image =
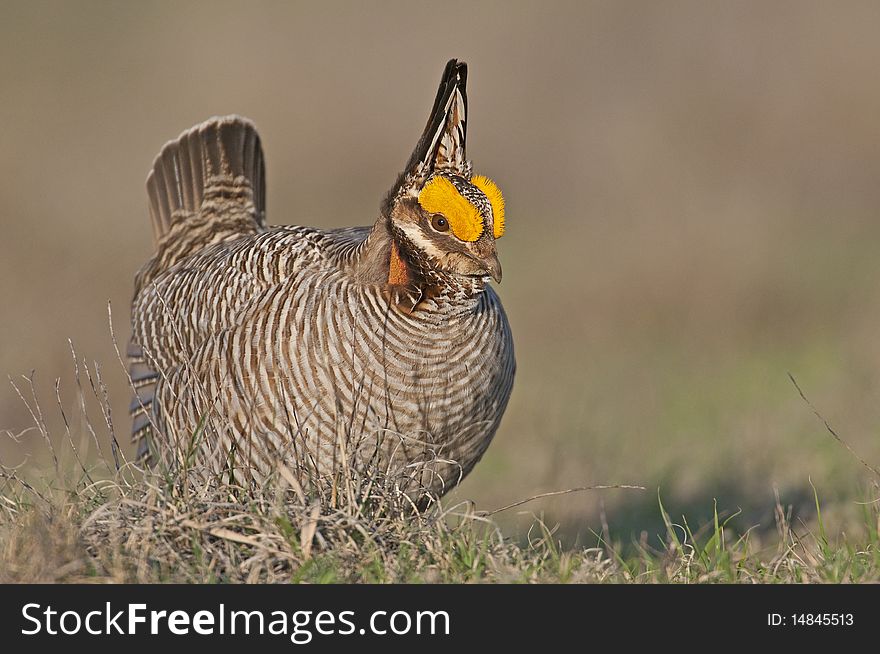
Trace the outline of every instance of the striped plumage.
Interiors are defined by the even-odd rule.
[[[511,392],[515,366],[511,334],[501,304],[486,278],[501,276],[494,243],[502,219],[500,199],[473,186],[470,164],[465,158],[466,66],[453,60],[448,63],[427,128],[405,170],[389,193],[374,226],[330,230],[265,226],[264,166],[259,138],[252,123],[236,116],[209,120],[164,147],[147,182],[158,251],[137,276],[132,312],[131,376],[138,393],[132,402],[133,432],[141,455],[173,466],[196,461],[219,473],[230,470],[239,479],[270,474],[281,462],[307,480],[344,469],[367,475],[379,469],[411,493],[426,490],[437,496],[456,484],[481,457],[497,429]],[[453,196],[448,215],[424,209],[427,187],[444,190],[440,178],[451,181],[465,202]]]

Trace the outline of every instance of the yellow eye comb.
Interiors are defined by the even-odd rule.
[[[483,231],[483,221],[477,208],[461,195],[450,180],[441,176],[436,176],[428,182],[419,194],[418,201],[424,210],[430,213],[439,213],[446,217],[453,233],[458,239],[471,242],[478,240]]]
[[[492,180],[485,176],[481,175],[473,176],[471,183],[482,191],[487,197],[492,207],[494,224],[493,232],[496,239],[503,236],[505,227],[505,205],[503,196],[500,189]]]
[[[472,242],[478,240],[483,231],[483,221],[478,209],[460,193],[449,179],[437,175],[423,188],[418,197],[418,201],[422,208],[431,213],[440,213],[448,219],[453,234],[459,239]],[[504,234],[505,218],[503,196],[498,186],[488,177],[477,175],[470,182],[485,194],[491,204],[494,221],[494,237],[499,238]]]

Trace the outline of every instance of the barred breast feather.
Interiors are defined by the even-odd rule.
[[[209,120],[164,147],[147,182],[158,251],[138,275],[132,309],[131,376],[137,393],[131,405],[134,437],[145,460],[173,467],[185,460],[243,480],[272,474],[281,462],[304,479],[320,478],[345,468],[365,474],[378,470],[438,495],[455,485],[478,461],[496,432],[510,395],[515,368],[512,337],[498,294],[481,280],[457,282],[423,298],[414,310],[399,306],[375,272],[388,262],[391,235],[379,220],[374,226],[334,230],[265,226],[264,163],[259,137],[251,122],[235,116]]]

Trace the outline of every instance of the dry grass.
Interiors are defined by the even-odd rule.
[[[597,547],[563,550],[549,527],[537,519],[525,544],[510,540],[467,505],[407,515],[381,515],[348,505],[329,511],[304,503],[279,479],[260,488],[241,488],[220,482],[198,490],[119,478],[42,498],[29,490],[15,493],[7,483],[3,496],[3,518],[0,522],[0,582],[77,582],[294,583],[299,582],[438,583],[491,582],[541,583],[804,583],[880,581],[877,506],[865,505],[866,537],[856,542],[843,535],[835,539],[791,523],[790,511],[777,503],[775,514],[779,538],[775,545],[762,544],[762,537],[736,533],[721,520],[702,533],[692,533],[685,519],[677,523],[668,518],[666,537],[652,546],[647,540],[627,549],[597,537]]]
[[[637,543],[621,543],[612,537],[605,522],[592,547],[562,548],[555,530],[537,518],[523,541],[506,538],[490,516],[518,507],[540,496],[510,503],[494,511],[480,511],[469,501],[448,505],[438,501],[418,510],[407,495],[380,479],[367,480],[342,492],[325,493],[319,488],[303,487],[289,470],[280,465],[275,475],[245,487],[194,466],[174,475],[142,470],[122,457],[116,443],[108,393],[98,369],[89,367],[75,356],[79,415],[63,417],[66,432],[60,441],[47,432],[45,414],[28,378],[14,386],[34,419],[33,429],[8,437],[31,442],[44,455],[22,467],[0,466],[0,582],[272,582],[587,582],[591,583],[816,582],[880,581],[880,501],[863,503],[863,534],[827,537],[816,495],[817,523],[800,525],[777,495],[774,512],[775,532],[735,528],[734,516],[715,511],[712,523],[693,531],[685,516],[675,521],[658,501],[666,533],[654,538],[644,534]],[[638,492],[637,486],[604,486],[559,491],[563,493],[621,488],[621,492]],[[89,458],[87,444],[95,445],[96,454]],[[56,395],[59,410],[64,412],[60,391]],[[91,414],[102,416],[101,423],[92,422]]]
[[[503,537],[497,527],[469,503],[445,506],[436,501],[415,503],[410,493],[379,471],[367,479],[346,473],[304,486],[297,475],[280,463],[274,475],[242,486],[229,475],[220,475],[182,460],[176,462],[174,475],[163,469],[146,470],[124,458],[116,439],[108,392],[98,367],[89,367],[71,348],[76,368],[78,415],[74,416],[85,439],[77,445],[57,386],[55,399],[66,429],[60,445],[50,432],[31,377],[10,381],[33,419],[33,429],[7,436],[20,443],[31,439],[51,472],[39,472],[39,462],[15,467],[1,464],[0,582],[72,582],[79,581],[140,582],[443,581],[521,578],[534,581],[542,578],[540,559],[551,551],[541,547],[521,548]],[[86,465],[85,442],[95,445],[94,463]],[[102,422],[94,423],[90,415],[101,415]],[[608,567],[601,559],[596,572]]]

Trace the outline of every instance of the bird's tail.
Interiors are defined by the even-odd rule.
[[[155,161],[146,183],[150,204],[150,211],[155,240],[159,241],[176,224],[192,216],[210,212],[218,215],[246,207],[259,229],[265,225],[265,165],[260,139],[255,126],[250,120],[236,115],[212,118],[184,132],[176,139],[165,144]]]

